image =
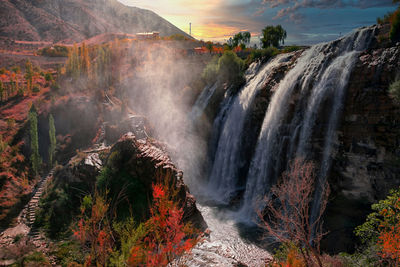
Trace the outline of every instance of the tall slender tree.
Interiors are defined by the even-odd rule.
[[[89,52],[87,47],[85,43],[83,43],[81,48],[80,61],[80,65],[82,70],[82,74],[86,74],[89,78],[90,74],[90,63]]]
[[[28,60],[27,59],[25,66],[25,77],[27,84],[27,91],[30,92],[31,92],[32,88],[33,76],[33,70],[32,63]]]
[[[50,114],[49,119],[49,136],[50,140],[49,155],[49,163],[50,167],[52,167],[54,162],[55,151],[56,149],[56,132],[54,123],[54,119],[52,115],[53,114]]]
[[[32,107],[29,113],[30,132],[31,146],[31,159],[32,169],[35,175],[39,174],[40,163],[41,165],[41,160],[39,152],[38,134],[37,123],[37,113],[35,108],[32,104]]]
[[[4,87],[3,83],[0,79],[0,101],[3,101]]]

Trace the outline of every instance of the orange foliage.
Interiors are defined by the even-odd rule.
[[[216,53],[220,53],[220,54],[224,53],[224,48],[223,47],[213,46],[213,52]]]
[[[190,224],[185,224],[182,222],[183,212],[182,208],[179,208],[177,203],[171,200],[171,191],[167,185],[157,184],[153,186],[153,206],[151,209],[151,218],[145,224],[148,231],[145,237],[134,246],[131,250],[131,254],[128,263],[131,266],[166,266],[172,260],[190,250],[199,240],[195,237],[196,233]]]
[[[24,195],[29,193],[31,188],[28,181],[28,169],[24,163],[25,159],[19,152],[19,149],[22,144],[21,142],[15,146],[7,146],[0,154],[0,183],[3,184],[1,188],[0,195],[0,220],[5,218],[14,205],[18,203],[19,199]]]
[[[292,247],[290,247],[287,256],[287,258],[282,262],[278,260],[274,260],[271,264],[270,262],[269,266],[274,267],[305,267],[306,265],[303,260],[301,255],[299,253],[296,248]]]
[[[378,244],[380,245],[381,253],[380,253],[382,257],[392,262],[393,262],[394,266],[400,266],[400,198],[399,198],[393,208],[389,210],[385,209],[380,213],[384,218],[383,223],[379,226],[382,230],[379,235]]]
[[[93,264],[100,266],[105,266],[107,261],[108,255],[112,252],[113,238],[112,240],[111,229],[106,216],[109,204],[105,199],[96,192],[94,196],[94,203],[90,203],[92,207],[87,207],[82,203],[80,219],[77,226],[74,230],[74,235],[81,243],[83,249],[89,252],[89,253],[86,259],[85,266],[89,266]]]

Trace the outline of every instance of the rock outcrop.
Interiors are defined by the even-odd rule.
[[[152,184],[159,182],[165,182],[171,186],[171,189],[177,191],[177,201],[183,204],[184,220],[190,222],[198,228],[205,230],[206,226],[202,216],[197,208],[195,199],[190,193],[188,187],[184,184],[182,171],[177,168],[168,155],[163,145],[155,140],[145,139],[138,139],[131,133],[126,133],[111,149],[106,164],[118,165],[118,168],[126,171],[131,180],[138,179],[145,188],[146,195],[151,194]],[[117,162],[115,162],[115,155],[119,155]],[[161,179],[169,179],[169,181],[159,180]],[[111,155],[114,159],[110,159]]]
[[[363,223],[370,210],[370,205],[385,197],[392,188],[397,188],[400,184],[400,110],[389,96],[388,91],[389,86],[400,73],[400,44],[377,41],[388,32],[387,26],[378,27],[376,38],[369,49],[361,54],[358,62],[351,75],[344,106],[342,122],[337,132],[338,139],[334,141],[334,158],[330,178],[330,184],[333,190],[332,198],[327,210],[326,225],[330,232],[325,243],[335,252],[352,249],[354,244],[352,238],[354,227]]]

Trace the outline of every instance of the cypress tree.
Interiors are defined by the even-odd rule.
[[[28,60],[27,59],[25,66],[25,77],[27,84],[27,88],[28,92],[30,92],[32,88],[33,76],[33,70],[32,63]]]
[[[52,167],[54,162],[55,151],[56,147],[56,134],[54,122],[54,118],[53,118],[52,114],[50,114],[49,119],[49,136],[50,140],[49,155],[49,161],[50,167]]]
[[[39,153],[38,133],[37,124],[37,114],[36,110],[33,105],[29,113],[30,132],[31,146],[31,159],[32,169],[35,175],[37,175],[39,171],[41,160]]]
[[[4,89],[3,83],[0,79],[0,101],[3,101],[3,97]]]
[[[88,48],[87,48],[85,43],[83,43],[81,49],[81,55],[80,59],[81,61],[80,63],[82,71],[82,74],[86,74],[89,78],[90,74],[90,61]]]

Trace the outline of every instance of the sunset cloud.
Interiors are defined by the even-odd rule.
[[[394,9],[393,0],[200,0],[118,0],[124,4],[152,10],[189,34],[189,23],[192,23],[192,35],[198,39],[224,42],[231,36],[241,31],[250,31],[254,37],[251,42],[258,44],[259,40],[257,37],[265,26],[281,24],[288,32],[287,44],[312,44],[322,41],[332,40],[358,27],[374,24],[377,17],[381,16]]]
[[[261,5],[267,5],[271,8],[282,7],[276,14],[275,19],[278,18],[288,17],[293,20],[299,20],[299,16],[298,11],[302,9],[312,8],[321,9],[327,9],[348,8],[348,7],[364,9],[369,8],[384,7],[388,7],[393,6],[392,0],[263,0]]]

